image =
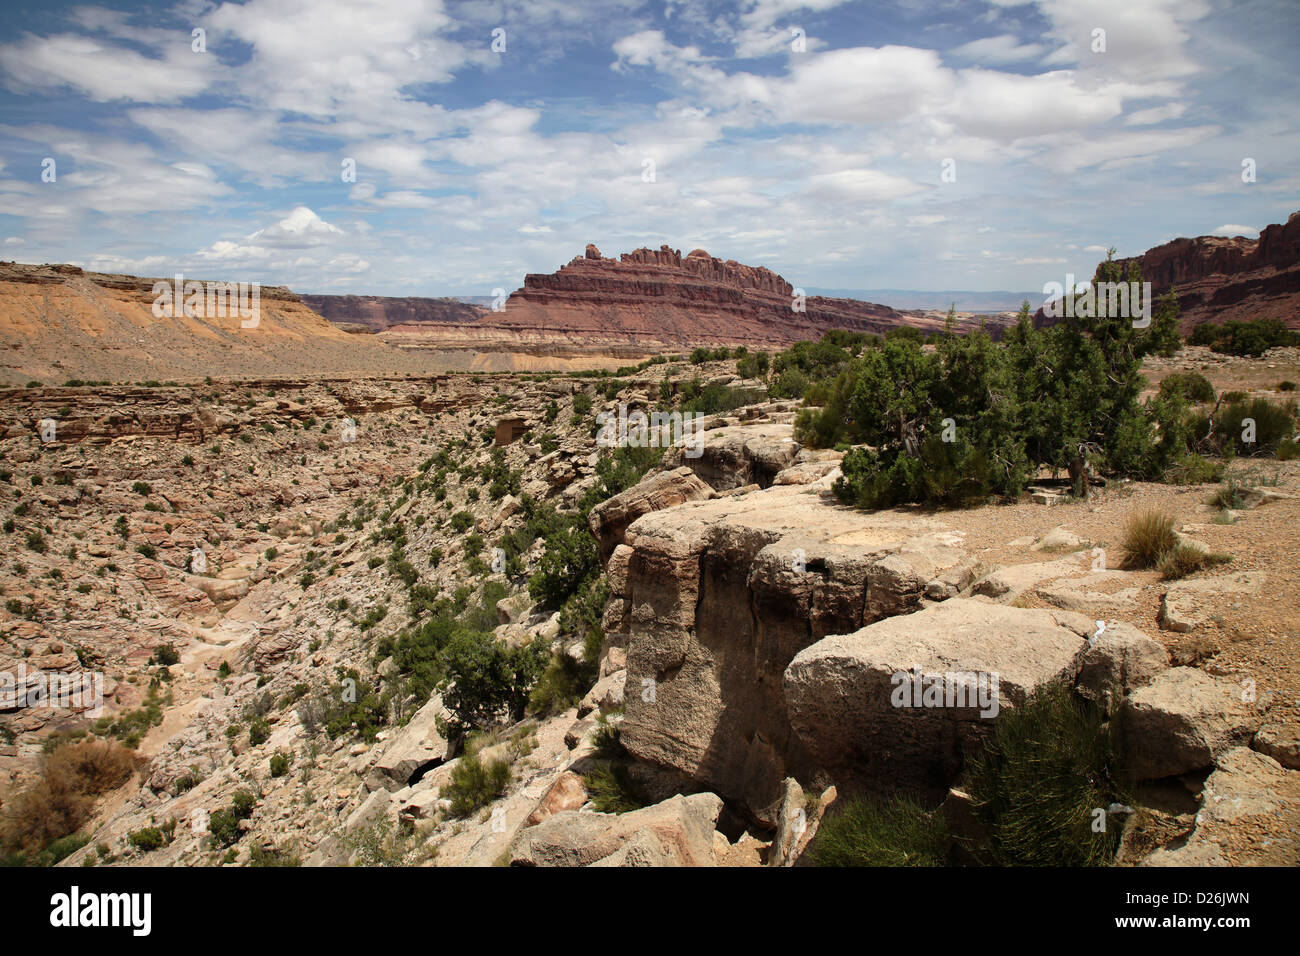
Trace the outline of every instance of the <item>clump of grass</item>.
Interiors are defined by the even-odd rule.
[[[1127,522],[1123,544],[1124,555],[1124,566],[1130,569],[1144,569],[1156,567],[1162,556],[1178,544],[1177,536],[1173,527],[1173,518],[1157,511],[1146,511],[1136,515]]]
[[[1182,542],[1162,555],[1157,567],[1163,579],[1170,580],[1180,579],[1208,567],[1224,564],[1233,560],[1231,555],[1219,553],[1212,553]]]
[[[975,815],[988,831],[987,856],[1000,865],[1094,866],[1110,865],[1118,845],[1120,826],[1108,818],[1100,833],[1093,829],[1099,808],[1104,814],[1113,802],[1126,802],[1118,776],[1117,742],[1112,737],[1114,723],[1099,705],[1077,698],[1066,684],[1059,681],[1033,692],[1023,705],[1001,714],[994,736],[971,762],[966,783]]]
[[[483,762],[478,755],[468,753],[462,756],[453,770],[448,784],[441,794],[452,801],[448,812],[454,817],[466,817],[504,794],[511,779],[510,765],[502,760]]]
[[[928,810],[910,796],[897,796],[890,800],[849,799],[841,808],[837,803],[822,821],[805,857],[811,865],[826,867],[901,866],[945,866],[948,861],[949,835],[942,812]]]
[[[583,775],[585,786],[592,804],[597,811],[604,813],[623,813],[639,809],[648,805],[643,796],[631,780],[626,767],[620,763],[615,762],[598,765]]]
[[[621,733],[619,725],[608,720],[606,715],[602,714],[598,719],[597,727],[593,735],[594,754],[598,757],[609,759],[620,759],[626,755],[626,751],[621,742]]]

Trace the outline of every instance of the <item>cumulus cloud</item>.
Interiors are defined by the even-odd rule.
[[[1212,231],[1210,235],[1225,237],[1258,237],[1260,231],[1253,227],[1235,224],[1225,224]]]

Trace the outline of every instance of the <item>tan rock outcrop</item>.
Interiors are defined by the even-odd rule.
[[[1242,685],[1208,675],[1192,667],[1176,667],[1161,672],[1145,686],[1136,690],[1126,699],[1120,718],[1130,771],[1142,779],[1157,779],[1211,766],[1221,754],[1233,748],[1247,745],[1263,720],[1254,702],[1245,701]]]
[[[676,796],[659,804],[623,814],[581,813],[570,810],[556,813],[536,825],[522,830],[510,848],[510,863],[517,866],[713,866],[714,824],[724,802],[714,794],[700,793],[689,796]]]
[[[1073,680],[1079,669],[1093,622],[1080,615],[1053,610],[1012,608],[971,599],[953,599],[908,616],[888,618],[851,633],[829,637],[798,653],[784,673],[784,689],[791,723],[806,747],[841,789],[892,790],[901,787],[947,787],[964,757],[988,737],[1001,708],[1021,704],[1032,691],[1055,680]]]
[[[917,589],[902,586],[892,567],[871,582],[871,569],[884,559],[906,553],[908,569],[925,568],[935,573],[964,560],[933,520],[885,513],[871,515],[844,510],[799,486],[778,486],[759,492],[690,503],[645,515],[626,528],[626,551],[618,549],[613,598],[605,618],[627,634],[627,677],[622,742],[638,760],[675,772],[727,798],[760,821],[774,823],[784,778],[812,779],[819,769],[789,725],[781,678],[794,654],[830,634],[853,632],[887,608],[909,607],[922,601]],[[919,570],[908,582],[924,581]]]

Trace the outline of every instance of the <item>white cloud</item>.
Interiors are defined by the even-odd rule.
[[[188,34],[176,32],[172,45],[160,50],[162,59],[148,58],[124,46],[106,44],[84,36],[61,34],[49,37],[26,36],[21,42],[0,47],[0,69],[8,75],[10,88],[22,91],[38,91],[67,86],[76,89],[95,102],[123,100],[147,103],[172,103],[201,93],[226,72],[215,57],[191,52]]]
[[[1124,120],[1127,125],[1148,125],[1181,118],[1186,111],[1186,105],[1182,103],[1170,103],[1163,106],[1138,111],[1131,114]]]
[[[949,51],[950,55],[985,63],[999,64],[1020,62],[1039,58],[1047,51],[1045,46],[1035,43],[1022,44],[1017,37],[1011,34],[1003,34],[967,42]]]
[[[310,207],[298,206],[285,218],[272,225],[256,231],[247,237],[250,241],[266,244],[279,244],[291,246],[314,245],[343,235],[343,231],[337,227],[324,221]]]
[[[1212,231],[1211,235],[1225,237],[1237,237],[1241,236],[1250,237],[1258,237],[1259,230],[1249,226],[1233,224],[1225,224]]]

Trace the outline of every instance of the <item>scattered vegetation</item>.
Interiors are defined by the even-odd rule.
[[[807,860],[811,865],[823,867],[925,866],[942,866],[947,864],[949,839],[946,823],[940,811],[927,809],[910,796],[898,796],[890,800],[849,799],[833,808],[820,823],[816,836],[807,853]]]
[[[1112,863],[1120,836],[1121,820],[1107,813],[1113,803],[1127,804],[1119,772],[1118,744],[1113,736],[1115,724],[1100,707],[1077,697],[1066,684],[1057,682],[1037,690],[1020,706],[1000,714],[994,735],[969,767],[967,784],[976,817],[988,831],[988,846],[979,849],[985,857],[1000,865],[1101,866]],[[1098,810],[1103,815],[1100,830],[1095,825]]]

